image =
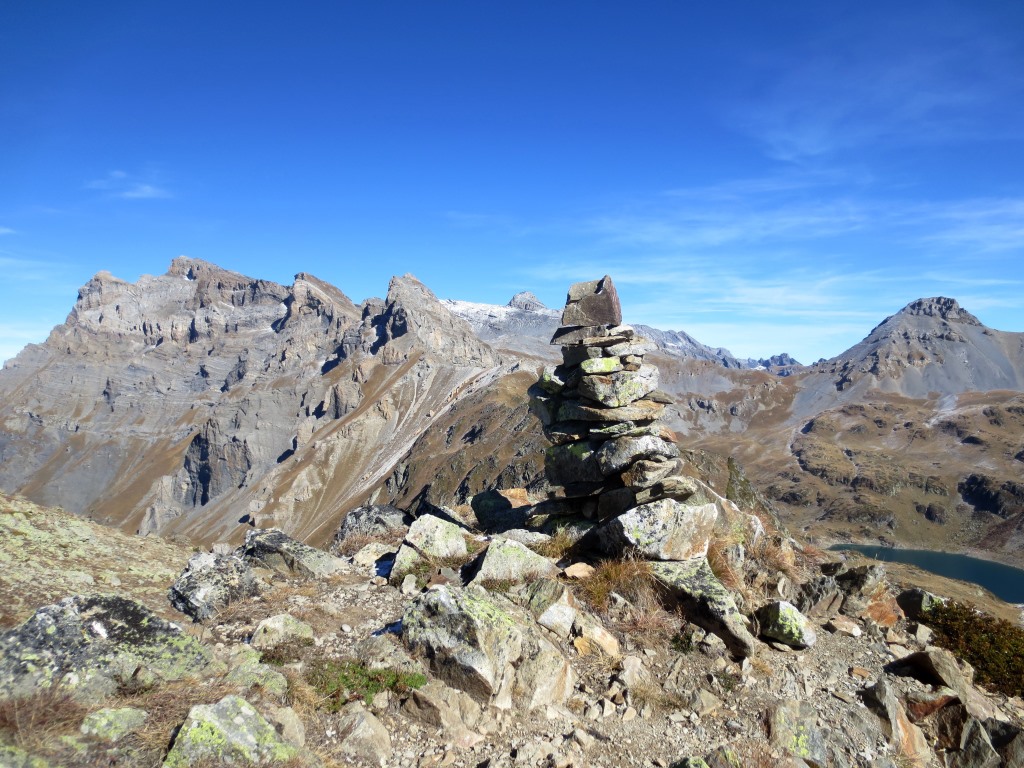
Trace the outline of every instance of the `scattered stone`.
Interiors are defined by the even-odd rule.
[[[87,715],[80,726],[80,732],[85,736],[102,741],[114,743],[140,728],[149,716],[144,710],[132,707],[100,709]]]
[[[566,578],[574,580],[580,580],[589,578],[594,575],[595,569],[591,566],[582,562],[577,562],[569,566],[563,570],[563,574]]]
[[[826,629],[833,633],[842,635],[853,638],[859,637],[863,634],[858,623],[847,617],[843,616],[835,616],[825,625]]]

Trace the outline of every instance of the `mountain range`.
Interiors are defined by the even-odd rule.
[[[0,487],[134,533],[186,534],[197,541],[240,540],[250,525],[278,526],[304,541],[325,542],[348,510],[367,501],[457,506],[494,487],[542,493],[544,439],[525,396],[542,365],[558,362],[558,349],[548,344],[560,316],[523,291],[504,307],[440,300],[412,276],[392,278],[386,298],[354,303],[334,286],[301,272],[290,287],[245,276],[181,256],[165,274],[128,283],[102,272],[83,286],[67,320],[42,344],[29,346],[0,370]],[[698,461],[736,461],[782,517],[823,543],[853,539],[979,551],[1020,564],[1024,542],[1024,334],[988,329],[952,299],[938,297],[913,302],[875,327],[860,344],[831,359],[803,367],[786,355],[744,361],[682,333],[635,326],[658,347],[650,356],[661,371],[661,388],[676,400],[665,416]]]

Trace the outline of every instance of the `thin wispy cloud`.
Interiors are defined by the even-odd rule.
[[[801,162],[860,146],[891,143],[923,145],[982,137],[1020,137],[1022,130],[1014,120],[992,120],[993,114],[1010,115],[1024,92],[1024,87],[1016,75],[1024,64],[1020,52],[1000,40],[998,29],[980,35],[966,7],[957,29],[950,25],[934,30],[917,18],[901,20],[895,12],[886,25],[859,25],[813,40],[803,51],[791,52],[765,64],[771,81],[732,108],[732,122],[763,143],[769,156],[780,160]]]
[[[15,234],[17,232],[14,229],[0,226],[0,236],[9,235]]]
[[[169,191],[148,179],[144,179],[120,170],[108,171],[107,176],[87,182],[85,188],[105,192],[108,196],[122,199],[135,200],[167,198],[172,197]]]

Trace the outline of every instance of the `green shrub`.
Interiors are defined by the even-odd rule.
[[[324,698],[326,707],[329,711],[336,712],[348,702],[362,698],[366,704],[370,703],[375,695],[385,690],[403,692],[421,687],[427,680],[423,674],[402,672],[394,669],[370,669],[361,662],[350,659],[337,660],[329,659],[319,659],[311,663],[305,675],[307,682]]]
[[[976,682],[984,686],[1009,696],[1024,695],[1024,629],[1007,621],[976,611],[973,607],[951,601],[935,605],[925,616],[924,621],[935,631],[935,642],[974,666]]]

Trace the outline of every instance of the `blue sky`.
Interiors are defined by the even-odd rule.
[[[919,296],[951,295],[993,328],[1024,331],[1024,4],[1012,2],[601,2],[587,2],[145,3],[108,0],[102,3],[0,2],[0,360],[64,320],[80,285],[101,269],[126,279],[162,272],[181,253],[284,284],[302,270],[334,283],[356,301],[385,293],[391,274],[413,273],[441,297],[503,304],[519,290],[532,290],[550,306],[561,306],[568,283],[612,274],[628,320],[679,330],[747,357],[788,351],[804,362],[835,355],[864,337],[875,324]]]

